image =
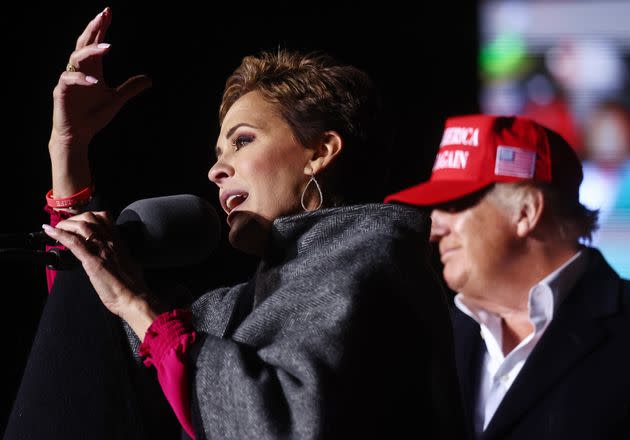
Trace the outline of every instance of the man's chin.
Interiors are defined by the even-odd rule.
[[[443,275],[444,280],[449,288],[450,289],[455,292],[461,292],[464,287],[465,282],[464,281],[464,276],[460,273],[454,273],[448,271],[448,266],[444,266]]]

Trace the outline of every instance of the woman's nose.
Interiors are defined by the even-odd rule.
[[[233,168],[220,159],[210,169],[208,175],[209,180],[218,185],[221,185],[224,180],[230,177],[234,174]]]

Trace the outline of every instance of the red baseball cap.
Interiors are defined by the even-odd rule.
[[[486,115],[467,115],[448,118],[431,175],[429,180],[386,197],[385,202],[398,202],[422,206],[431,206],[459,199],[482,189],[496,182],[515,182],[528,181],[543,182],[559,188],[568,196],[578,198],[580,184],[583,176],[581,163],[572,147],[558,134],[527,118]]]

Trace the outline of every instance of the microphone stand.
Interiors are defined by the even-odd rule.
[[[54,248],[47,251],[13,248],[0,248],[0,262],[22,262],[39,264],[43,263],[47,265],[49,269],[60,270],[72,269],[78,265],[78,261],[71,252]]]
[[[0,234],[0,248],[11,248],[15,249],[20,248],[41,248],[45,245],[52,245],[56,244],[55,240],[48,236],[42,231],[37,232],[25,233],[13,233],[9,234],[5,233]]]

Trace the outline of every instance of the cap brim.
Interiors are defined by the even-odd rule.
[[[427,181],[427,182],[416,185],[386,197],[384,202],[399,202],[412,205],[423,206],[429,206],[436,205],[452,201],[467,196],[480,190],[493,183],[485,181],[481,182],[451,181]]]

